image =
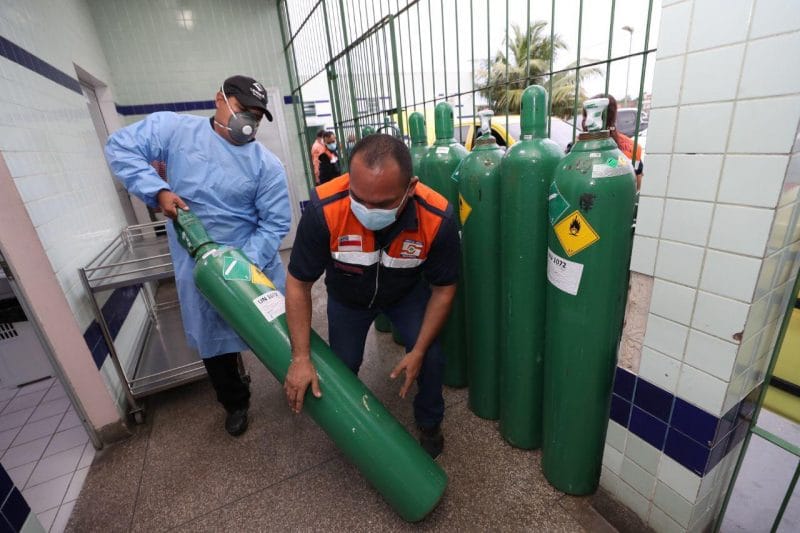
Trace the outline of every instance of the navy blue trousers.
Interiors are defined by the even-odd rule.
[[[381,311],[387,316],[403,341],[407,353],[413,348],[422,325],[426,307],[431,295],[430,287],[422,281],[408,294],[394,305],[380,309],[376,308],[354,308],[339,302],[329,295],[327,310],[330,346],[337,356],[357,375],[363,359],[366,336],[370,326]],[[442,393],[445,359],[439,343],[438,338],[429,348],[425,355],[423,365],[417,378],[418,392],[414,399],[414,413],[417,426],[429,428],[441,423],[444,413],[444,402]],[[397,377],[398,391],[405,375]]]

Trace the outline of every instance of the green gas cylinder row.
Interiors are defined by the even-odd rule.
[[[473,149],[462,162],[453,176],[459,185],[459,215],[462,225],[462,259],[466,306],[466,321],[469,393],[469,406],[474,413],[482,418],[493,420],[499,418],[500,326],[500,264],[498,251],[500,240],[500,191],[498,169],[504,154],[491,133],[491,111],[480,112],[482,134],[477,140]]]
[[[468,152],[454,137],[454,118],[452,105],[442,101],[435,107],[435,128],[436,140],[423,157],[418,175],[421,181],[444,196],[457,212],[458,209],[459,187],[458,178],[454,173]],[[452,387],[464,387],[468,384],[465,321],[465,291],[462,274],[449,317],[439,336],[446,359],[444,383]]]
[[[613,379],[627,293],[627,278],[632,242],[632,225],[636,192],[635,177],[630,161],[621,153],[605,128],[605,109],[608,99],[596,99],[585,102],[588,132],[581,134],[571,152],[558,164],[548,198],[548,214],[549,218],[547,268],[547,304],[543,412],[543,471],[549,482],[558,489],[569,494],[582,495],[595,491],[598,484],[609,413]]]
[[[530,86],[523,92],[521,102],[521,138],[506,152],[499,169],[500,194],[501,302],[500,357],[501,363],[500,430],[503,437],[516,448],[533,449],[541,447],[542,431],[542,390],[545,326],[547,233],[548,229],[547,198],[554,171],[564,154],[558,144],[547,138],[547,93],[542,86]]]
[[[316,398],[308,391],[303,408],[327,434],[403,519],[413,522],[421,520],[438,504],[447,484],[446,474],[352,372],[339,359],[316,333],[311,331],[311,355],[323,394],[321,398]],[[180,210],[176,225],[179,241],[195,259],[194,278],[198,289],[251,348],[257,357],[280,382],[284,381],[291,359],[290,339],[285,317],[283,296],[266,277],[238,250],[212,242],[199,219],[190,212]]]

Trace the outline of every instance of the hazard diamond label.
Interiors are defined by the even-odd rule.
[[[580,252],[599,240],[599,236],[580,212],[577,209],[554,226],[555,233],[561,245],[568,256],[572,256]]]
[[[231,257],[224,257],[223,272],[223,276],[225,280],[246,281],[250,281],[251,277],[250,265],[246,262],[235,259]]]
[[[257,284],[268,287],[274,289],[276,288],[266,275],[263,274],[255,265],[251,265],[251,279],[252,283]]]
[[[461,194],[459,194],[459,213],[461,225],[463,226],[468,218],[472,210],[471,206],[469,205]]]

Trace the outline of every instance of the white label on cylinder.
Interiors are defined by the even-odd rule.
[[[547,276],[550,283],[559,289],[571,295],[577,295],[582,275],[584,265],[561,257],[554,253],[548,247],[548,265]]]
[[[278,291],[269,291],[259,296],[253,300],[254,304],[267,321],[271,322],[285,313],[285,300],[283,295]]]
[[[441,146],[436,148],[436,153],[439,154],[448,154],[450,149],[450,147],[448,146]]]

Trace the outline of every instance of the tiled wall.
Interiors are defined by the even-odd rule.
[[[29,533],[44,531],[35,514],[31,512],[30,507],[19,490],[8,475],[4,467],[0,464],[0,531],[5,531]]]
[[[603,485],[660,531],[700,530],[713,519],[746,427],[743,422],[762,381],[800,262],[800,162],[797,137],[800,112],[800,3],[775,0],[664,0],[645,165],[631,270],[653,277],[653,289],[637,376],[619,368],[604,461]]]
[[[141,119],[143,114],[158,109],[173,110],[211,116],[214,95],[224,79],[233,74],[250,75],[268,86],[277,86],[285,96],[290,93],[282,46],[276,0],[238,0],[234,2],[220,2],[212,0],[156,0],[145,3],[122,0],[87,0],[103,47],[111,69],[115,87],[115,100],[127,123]],[[299,201],[307,198],[299,143],[290,142],[287,150],[292,161],[287,166],[297,174],[288,176]],[[284,114],[289,140],[297,139],[297,132],[292,109],[282,101],[270,102],[270,106],[286,106]]]

